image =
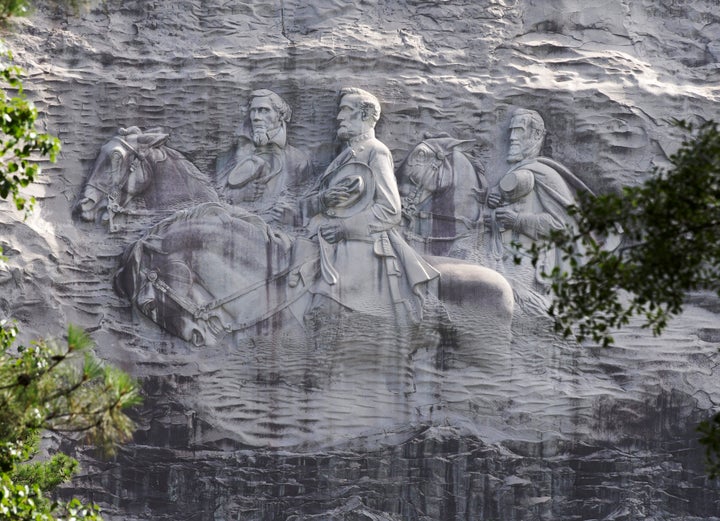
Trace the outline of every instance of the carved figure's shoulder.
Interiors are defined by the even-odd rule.
[[[578,193],[588,193],[594,195],[593,191],[578,177],[569,169],[563,164],[551,158],[540,156],[534,162],[538,164],[537,171],[545,174],[548,179],[556,179],[561,183],[572,191]]]
[[[542,161],[549,158],[540,157],[532,159],[522,163],[517,166],[516,171],[521,170],[527,170],[538,173],[546,173],[550,175],[559,175],[556,169]]]
[[[539,157],[521,164],[512,172],[528,171],[533,173],[536,178],[548,184],[548,183],[556,185],[557,184],[564,186],[568,184],[564,177],[554,165],[561,167],[561,164],[543,157]]]
[[[363,144],[364,148],[367,152],[367,154],[374,158],[379,158],[388,159],[392,161],[392,155],[390,151],[386,145],[382,142],[376,138],[372,138]]]

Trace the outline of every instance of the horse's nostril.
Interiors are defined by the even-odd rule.
[[[155,312],[157,308],[156,303],[154,299],[150,299],[142,302],[137,302],[140,309],[144,314],[149,315]]]
[[[191,335],[191,342],[194,346],[199,347],[204,345],[205,341],[204,337],[197,329],[193,329]]]

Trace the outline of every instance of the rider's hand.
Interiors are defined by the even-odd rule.
[[[295,211],[295,206],[287,202],[278,201],[273,207],[269,209],[269,216],[270,221],[275,222],[284,222],[287,220],[286,216],[292,216]]]
[[[506,207],[502,207],[497,209],[495,213],[495,217],[498,223],[503,227],[507,229],[513,229],[518,221],[518,213]]]
[[[350,190],[344,186],[338,186],[329,188],[323,192],[321,196],[323,205],[327,208],[330,208],[338,206],[349,200],[351,196]]]
[[[342,225],[337,224],[335,225],[328,225],[320,227],[319,232],[323,239],[330,243],[337,243],[345,238],[345,231]]]
[[[492,209],[496,208],[501,205],[502,201],[502,195],[498,193],[490,193],[487,198],[487,206]]]
[[[486,212],[483,216],[484,225],[489,227],[492,226],[494,219],[494,215],[490,212]]]

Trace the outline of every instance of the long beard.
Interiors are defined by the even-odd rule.
[[[253,141],[256,146],[260,146],[267,145],[270,141],[270,137],[265,129],[259,129],[254,131],[253,132],[253,138],[252,136]]]

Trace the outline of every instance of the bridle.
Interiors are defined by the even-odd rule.
[[[104,194],[107,200],[107,207],[109,222],[109,227],[112,232],[116,230],[113,221],[115,215],[120,214],[142,216],[155,215],[159,212],[153,212],[141,210],[131,210],[127,206],[133,199],[135,195],[130,195],[123,205],[119,201],[121,194],[121,189],[126,186],[133,171],[132,164],[136,158],[140,163],[140,168],[147,169],[152,172],[152,164],[149,160],[145,151],[138,149],[126,140],[116,135],[113,140],[117,141],[130,154],[126,162],[130,163],[123,173],[121,179],[107,188],[100,186],[89,179],[86,185]],[[110,155],[116,153],[113,149]]]
[[[407,210],[410,215],[415,215],[417,205],[425,200],[420,200],[424,190],[424,186],[418,181],[409,176],[409,179],[414,186],[413,193],[404,198],[403,203],[406,207]],[[426,146],[433,154],[432,163],[427,167],[431,172],[430,176],[433,177],[437,176],[447,156],[442,150],[435,149],[431,144],[426,141],[422,141],[415,147],[417,148],[422,145]],[[427,178],[427,170],[421,178]]]
[[[429,198],[433,197],[434,193],[424,194],[426,190],[421,179],[436,178],[440,172],[449,155],[439,147],[426,140],[420,142],[418,146],[425,145],[433,154],[431,162],[420,176],[407,176],[414,187],[413,192],[403,199],[403,212],[408,220],[408,224],[404,231],[406,236],[410,236],[413,240],[427,244],[440,241],[453,241],[466,236],[470,233],[482,227],[482,221],[476,221],[459,215],[446,215],[418,210],[417,206],[423,203]],[[414,232],[414,225],[417,218],[424,219],[430,218],[436,221],[443,221],[455,224],[461,224],[468,230],[452,236],[421,236]]]

